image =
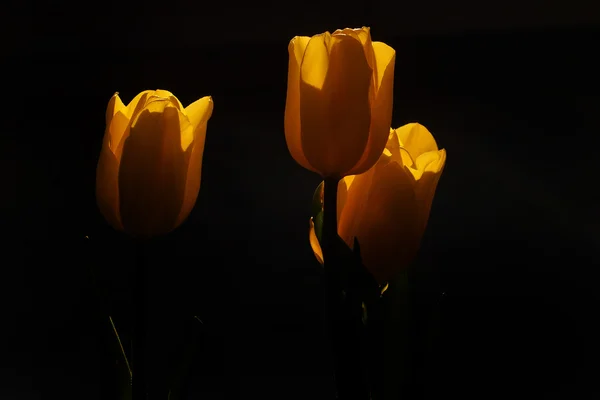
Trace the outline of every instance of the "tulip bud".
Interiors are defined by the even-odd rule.
[[[135,235],[148,237],[167,233],[179,226],[187,217],[195,204],[200,187],[202,160],[207,124],[213,109],[212,99],[208,96],[200,99],[185,108],[172,93],[162,90],[149,90],[138,94],[126,107],[116,93],[111,99],[107,108],[105,133],[97,169],[96,184],[96,195],[99,208],[104,217],[113,228]]]
[[[339,177],[363,173],[375,164],[384,148],[388,136],[392,113],[395,50],[383,43],[371,41],[369,28],[336,30],[332,35],[328,32],[310,37],[297,36],[290,41],[287,97],[285,113],[285,131],[287,146],[292,156],[300,165],[325,177]]]
[[[338,234],[351,248],[356,237],[360,245],[363,264],[380,283],[385,282],[401,269],[405,268],[415,257],[429,217],[431,206],[437,185],[445,164],[446,152],[438,149],[435,139],[425,127],[417,123],[412,123],[390,131],[386,147],[377,164],[365,173],[353,176],[348,176],[341,181],[338,193]],[[314,233],[314,225],[311,221],[310,243],[317,258],[322,263],[323,257],[319,243]]]

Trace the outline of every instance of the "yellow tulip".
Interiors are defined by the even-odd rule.
[[[140,92],[126,107],[116,92],[109,102],[106,113],[106,129],[97,168],[96,185],[96,195],[99,209],[110,225],[116,229],[138,236],[153,236],[167,233],[179,226],[187,217],[195,204],[200,186],[202,162],[207,124],[213,109],[212,97],[206,96],[194,102],[185,108],[173,94],[165,90],[147,91]]]
[[[390,131],[386,147],[377,164],[364,174],[345,177],[340,183],[338,194],[338,234],[351,248],[356,237],[358,240],[363,263],[379,283],[385,282],[401,269],[406,267],[415,257],[429,217],[432,202],[438,182],[445,164],[446,154],[445,149],[439,150],[431,133],[423,126],[417,123],[412,123]],[[310,242],[317,259],[322,263],[323,255],[314,231],[314,226],[311,220]]]
[[[300,165],[325,177],[340,177],[363,173],[376,163],[385,146],[391,123],[395,58],[395,50],[381,42],[372,42],[369,28],[336,30],[332,35],[328,32],[310,37],[298,36],[291,40],[288,48],[289,56],[288,82],[285,115],[285,135],[288,148],[292,156]]]

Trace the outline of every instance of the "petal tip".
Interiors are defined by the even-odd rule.
[[[106,111],[106,126],[110,125],[110,122],[115,114],[125,108],[124,104],[120,98],[118,92],[115,92],[111,97],[108,103]]]
[[[446,159],[447,155],[445,148],[443,148],[439,150],[440,163],[445,164]]]

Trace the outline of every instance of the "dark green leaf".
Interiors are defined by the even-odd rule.
[[[322,181],[318,186],[314,193],[312,201],[311,211],[311,215],[313,218],[323,211],[323,196],[324,182]]]
[[[368,318],[367,307],[363,301],[362,303],[362,319],[363,325],[366,325],[367,323]]]
[[[315,234],[320,244],[322,242],[323,220],[323,213],[321,210],[313,219]]]
[[[131,371],[125,350],[125,347],[121,337],[120,337],[116,326],[111,316],[108,317],[109,333],[111,335],[110,346],[110,352],[115,361],[115,376],[117,384],[118,398],[122,400],[131,400],[132,396],[131,383]]]

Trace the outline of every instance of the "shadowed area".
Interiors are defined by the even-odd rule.
[[[165,368],[184,333],[177,316],[198,315],[205,325],[188,398],[331,399],[333,389],[323,333],[321,271],[307,240],[311,200],[320,178],[297,165],[288,153],[283,130],[287,68],[287,41],[256,46],[244,45],[151,48],[110,46],[91,36],[87,46],[31,48],[6,61],[7,72],[35,65],[37,72],[15,82],[14,103],[37,105],[18,108],[2,134],[2,166],[17,166],[18,202],[2,201],[7,238],[0,297],[10,329],[2,331],[0,397],[23,398],[101,399],[112,374],[101,331],[103,324],[91,310],[97,306],[87,269],[93,265],[108,291],[117,326],[127,320],[129,273],[134,257],[132,247],[105,224],[95,205],[95,170],[104,131],[104,112],[111,95],[117,90],[125,103],[144,89],[168,88],[184,105],[210,94],[216,107],[208,124],[199,198],[189,218],[173,235],[160,241],[147,253],[155,343],[168,343],[156,351],[156,368]],[[593,50],[600,39],[598,29],[482,33],[412,37],[372,36],[393,46],[397,52],[393,128],[416,120],[428,128],[448,155],[417,261],[409,274],[412,291],[405,297],[400,280],[390,287],[388,300],[393,310],[412,309],[408,318],[390,315],[385,336],[388,398],[423,399],[458,397],[463,399],[528,398],[560,399],[593,398],[597,393],[598,330],[595,326],[598,236],[600,226],[599,197],[595,189],[600,107],[599,63]]]

